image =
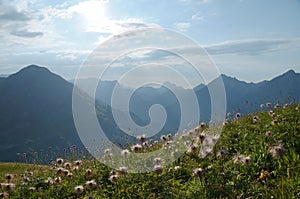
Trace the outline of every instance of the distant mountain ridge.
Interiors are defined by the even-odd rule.
[[[226,93],[227,105],[227,112],[240,112],[245,114],[258,111],[259,105],[266,102],[277,103],[281,103],[300,102],[300,74],[296,73],[291,69],[283,74],[276,77],[269,81],[263,81],[256,83],[248,83],[222,74],[221,77],[224,83]],[[188,92],[195,92],[197,96],[202,117],[201,116],[201,121],[209,121],[211,115],[210,110],[211,103],[208,89],[206,85],[201,84],[195,87],[192,91],[166,82],[171,89],[170,91],[163,85],[157,88],[147,86],[137,89],[131,97],[129,107],[130,105],[130,110],[147,123],[150,122],[148,112],[150,107],[155,104],[160,104],[164,106],[169,116],[166,126],[167,130],[174,131],[178,127],[180,120],[180,110],[178,101],[171,90],[175,89],[183,95]],[[101,81],[98,86],[96,92],[96,99],[108,105],[111,105],[111,98],[113,90],[118,83],[117,81]],[[88,79],[86,80],[79,80],[84,85],[88,85]],[[129,92],[130,88],[123,87],[124,92]]]
[[[74,85],[45,68],[34,65],[31,65],[22,69],[18,72],[5,78],[0,78],[0,161],[14,161],[18,160],[17,153],[22,153],[31,150],[39,152],[47,153],[49,147],[58,152],[73,145],[77,146],[78,150],[83,150],[82,143],[77,134],[73,119],[72,110],[72,92]],[[225,75],[220,76],[224,82],[227,98],[227,112],[239,112],[243,114],[258,111],[259,104],[268,102],[275,103],[287,103],[300,101],[300,75],[291,70],[269,81],[264,81],[257,83],[247,83]],[[136,123],[143,126],[150,122],[150,118],[148,113],[151,106],[155,104],[160,104],[165,108],[167,115],[167,120],[163,129],[158,133],[157,137],[161,134],[175,132],[179,125],[181,115],[178,100],[172,91],[163,86],[161,87],[143,87],[138,89],[131,98],[129,104],[130,114]],[[124,136],[114,121],[110,104],[112,91],[118,83],[117,81],[102,81],[98,86],[96,93],[96,109],[99,122],[106,132],[111,132],[107,136],[113,141],[118,143]],[[199,102],[199,106],[201,113],[200,121],[209,121],[210,117],[210,96],[206,85],[198,85],[192,90],[185,89],[171,84],[166,83],[171,89],[175,89],[184,96],[189,92],[195,92]],[[130,88],[121,86],[121,93],[130,91]],[[120,109],[119,112],[121,115],[124,110]],[[153,116],[160,118],[162,115]],[[188,107],[193,110],[196,107]],[[131,141],[135,139],[128,137]],[[88,88],[89,83],[85,82]],[[89,92],[85,92],[88,97]]]

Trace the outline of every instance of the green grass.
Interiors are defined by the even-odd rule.
[[[137,174],[130,173],[123,175],[116,171],[119,176],[114,183],[109,180],[111,169],[101,163],[92,159],[84,159],[77,171],[67,168],[73,174],[71,178],[57,172],[58,164],[50,167],[29,166],[22,164],[0,164],[0,174],[11,173],[29,177],[29,181],[24,183],[20,176],[10,181],[16,184],[15,191],[7,192],[11,198],[85,198],[90,195],[96,198],[273,198],[300,198],[300,111],[295,109],[298,105],[292,105],[288,107],[273,110],[276,115],[271,116],[268,111],[244,116],[238,120],[231,121],[223,128],[223,132],[211,155],[203,159],[198,157],[198,153],[192,154],[184,154],[172,164],[166,166],[159,175],[152,172]],[[274,157],[269,151],[275,146],[280,146],[284,148],[284,153],[278,153],[280,157]],[[249,162],[244,162],[243,156],[241,162],[235,163],[234,158],[240,155],[249,156]],[[92,179],[96,182],[96,187],[88,188],[85,183]],[[61,176],[61,182],[46,183],[47,178],[53,179]],[[81,193],[75,193],[74,188],[79,185],[83,185],[84,189]],[[192,174],[195,168],[202,168],[203,172],[196,176]],[[227,152],[220,158],[217,154],[221,149]],[[86,169],[91,169],[92,176],[86,176]],[[28,176],[25,170],[33,171],[33,175]],[[148,150],[153,150],[160,147],[161,143]],[[257,123],[252,120],[254,115],[258,117]],[[271,125],[273,120],[277,120],[277,124]],[[267,131],[271,132],[270,136],[265,135]],[[174,170],[175,166],[180,166],[178,170]],[[171,166],[174,171],[168,171]],[[29,191],[30,187],[36,190]],[[3,183],[8,182],[3,178]],[[72,167],[76,164],[72,161]]]
[[[6,173],[21,174],[26,170],[31,170],[33,167],[34,166],[30,164],[16,163],[0,163],[0,177],[1,175],[0,179],[2,179],[2,177],[4,177]]]

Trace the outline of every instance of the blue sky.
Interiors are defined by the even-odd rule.
[[[143,0],[126,1],[122,0],[89,0],[83,1],[76,0],[68,1],[54,0],[50,1],[44,0],[0,0],[0,7],[0,74],[9,74],[17,71],[26,65],[35,64],[46,66],[67,79],[74,78],[80,66],[92,51],[104,41],[113,35],[148,27],[159,27],[174,30],[187,36],[200,44],[206,50],[221,72],[248,82],[252,81],[256,82],[265,79],[269,79],[290,69],[300,72],[300,0],[294,0],[174,0],[157,1]]]

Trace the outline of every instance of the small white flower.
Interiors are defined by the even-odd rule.
[[[12,175],[14,174],[6,174],[5,176],[6,180],[10,181],[11,180],[12,180],[14,176]]]
[[[154,164],[156,165],[160,165],[162,162],[162,158],[154,158]]]
[[[119,171],[122,175],[124,175],[128,174],[128,168],[126,167],[121,167],[120,166]]]
[[[75,193],[82,193],[84,191],[84,187],[80,185],[78,187],[77,185],[74,189]]]
[[[142,151],[142,146],[139,144],[135,144],[137,145],[133,145],[131,148],[132,151],[134,152],[138,152]]]
[[[55,183],[61,183],[62,181],[61,177],[56,177],[54,180]]]
[[[63,164],[64,163],[64,159],[60,158],[57,158],[56,160],[57,164]]]
[[[97,183],[93,180],[89,180],[91,181],[87,181],[85,184],[88,188],[92,189],[96,187],[97,185]]]
[[[163,167],[160,165],[155,165],[154,168],[154,173],[157,174],[161,174],[163,171]]]
[[[277,145],[272,147],[271,147],[269,151],[269,152],[274,158],[278,158],[282,157],[285,153],[286,150],[285,149],[282,145]]]
[[[126,150],[122,150],[121,155],[122,153],[122,157],[123,156],[126,158],[129,156],[130,152],[128,149],[124,149]]]
[[[113,183],[115,183],[117,180],[119,176],[115,174],[116,175],[110,175],[109,180],[110,181]]]
[[[193,170],[193,174],[191,175],[196,176],[200,176],[204,174],[204,169],[200,168],[196,168]]]
[[[75,163],[75,165],[79,166],[83,163],[82,162],[81,160],[77,160],[73,163]]]
[[[65,162],[64,167],[69,169],[71,167],[71,163],[69,162]]]
[[[86,172],[86,176],[88,176],[89,177],[93,175],[92,170],[91,169],[87,169]]]

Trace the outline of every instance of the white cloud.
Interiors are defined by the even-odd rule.
[[[215,44],[208,45],[203,47],[211,54],[232,54],[255,55],[278,51],[287,51],[291,50],[300,49],[300,38],[294,38],[292,39],[259,39],[239,40],[227,41]]]
[[[188,30],[186,29],[189,29],[191,25],[190,23],[186,22],[178,22],[180,23],[175,23],[174,25],[176,29],[179,29],[177,30],[184,32]]]

